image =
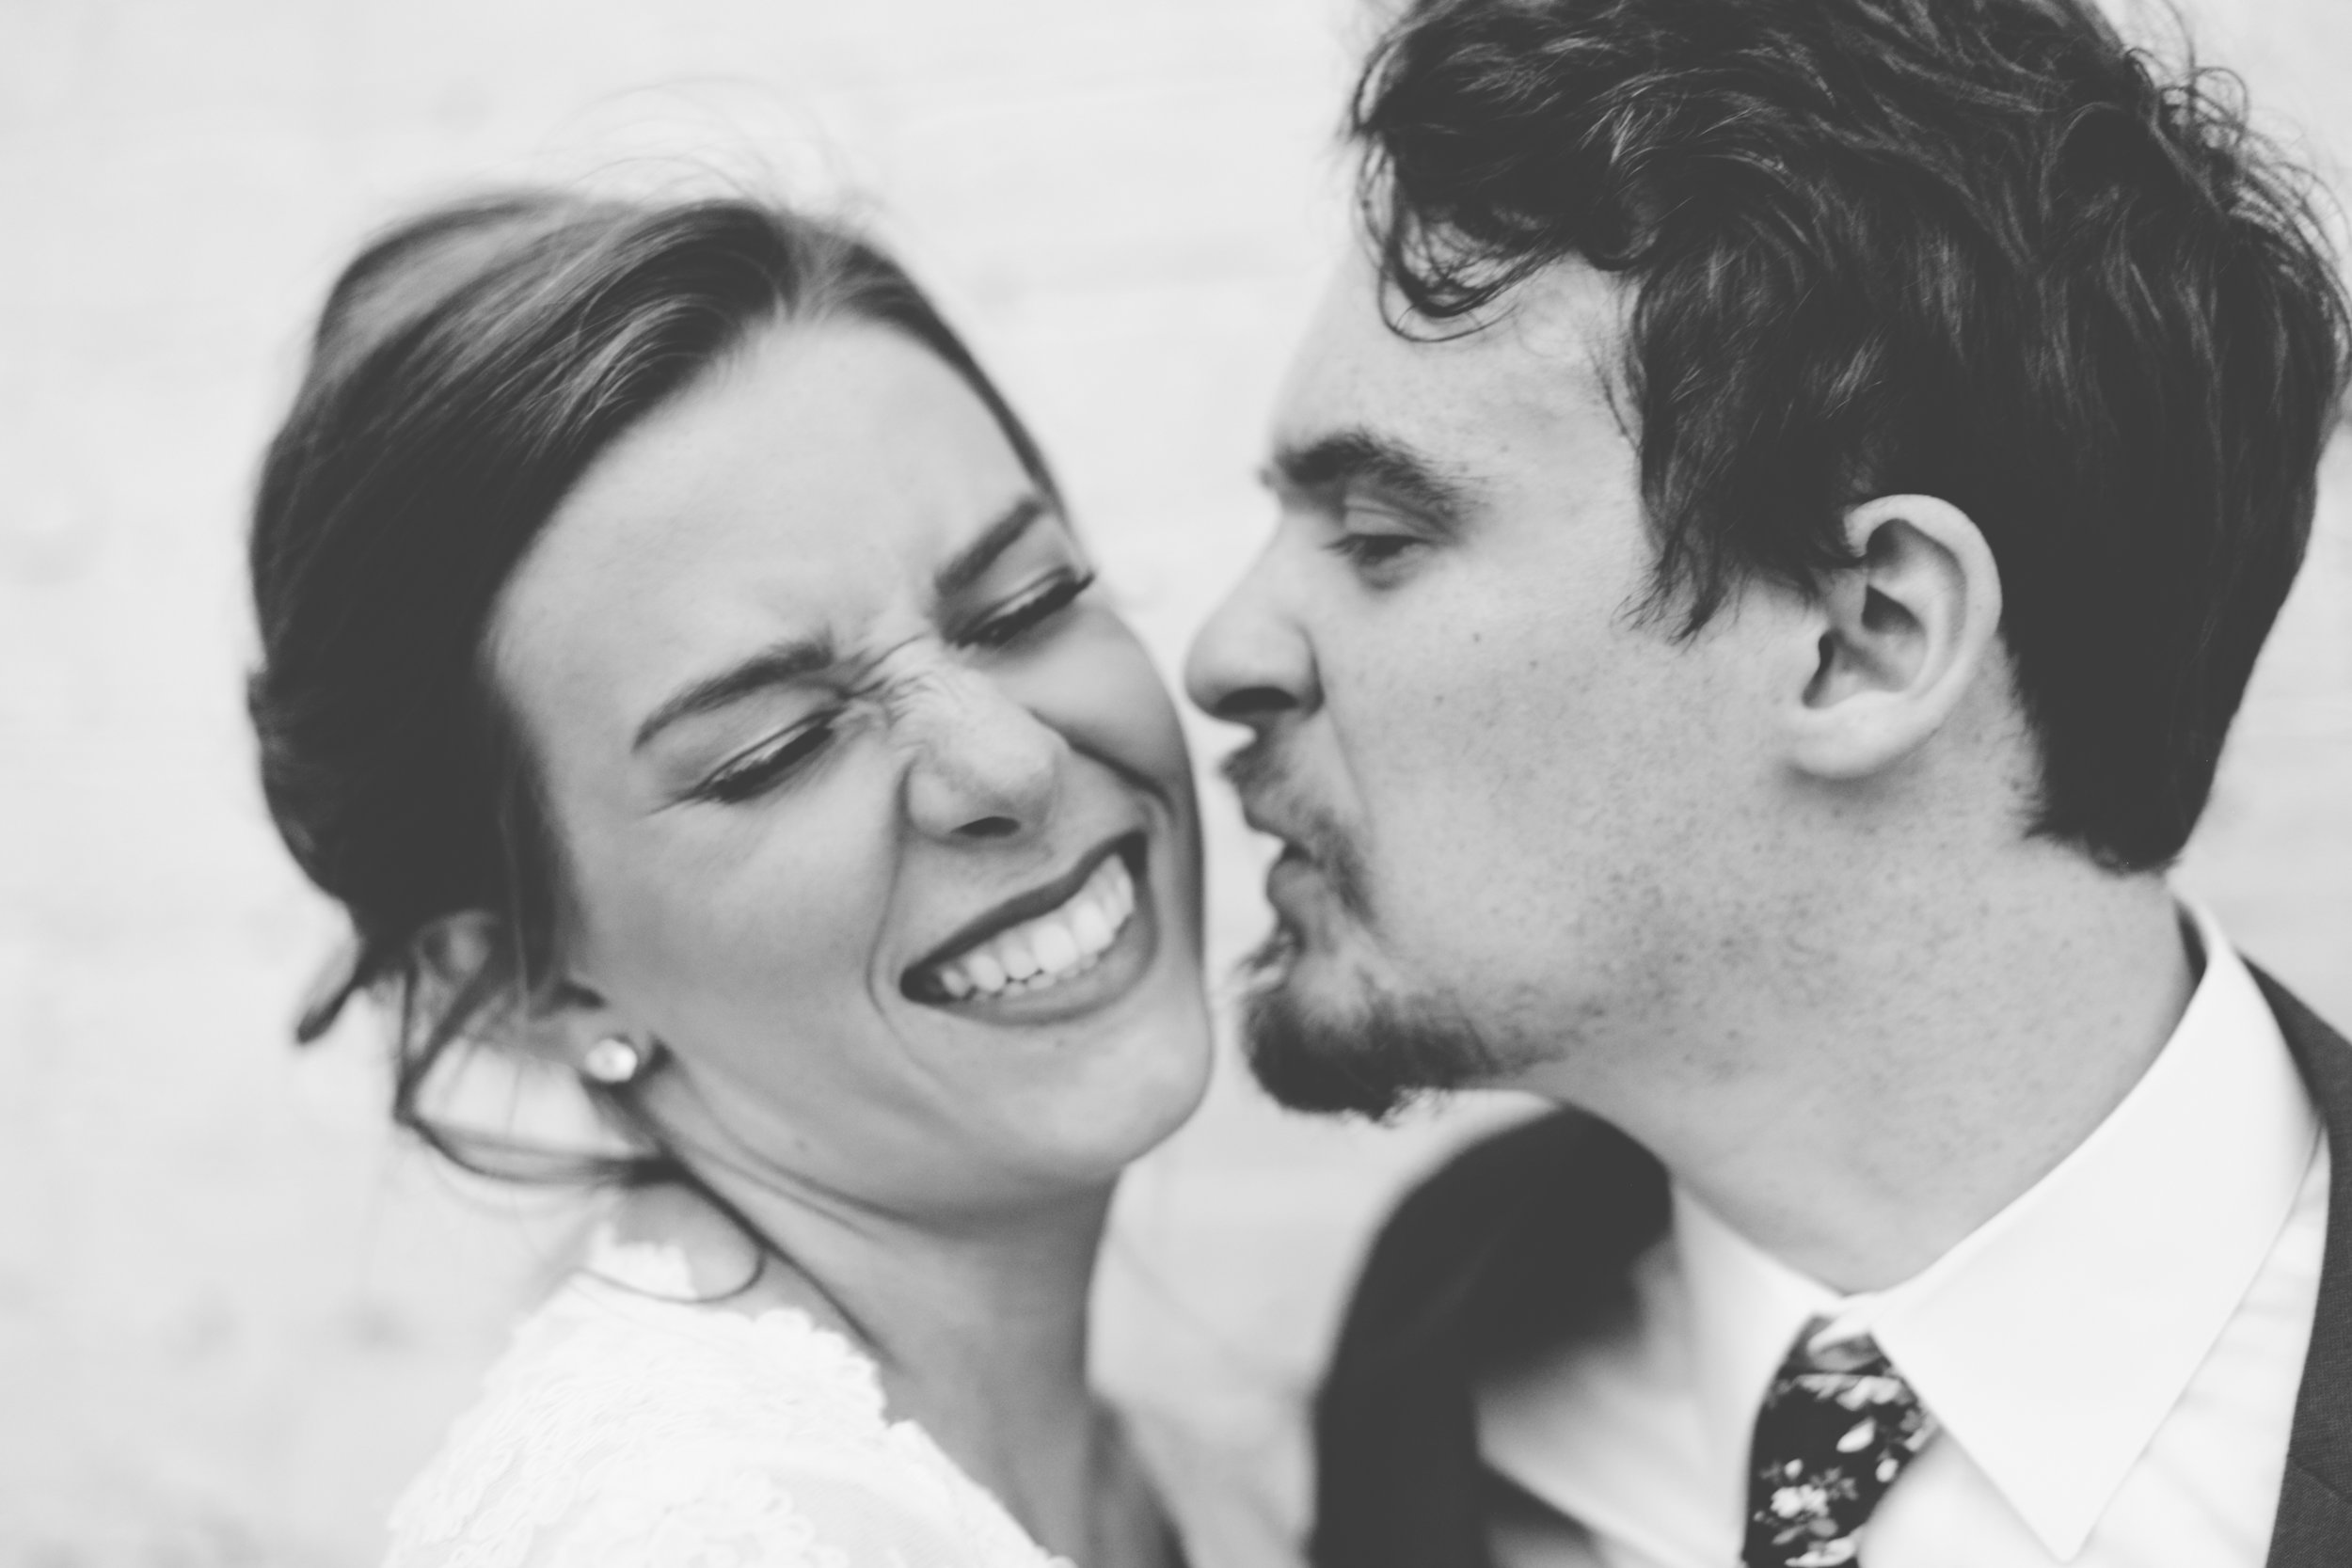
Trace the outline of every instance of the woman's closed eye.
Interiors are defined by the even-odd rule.
[[[763,795],[796,775],[817,759],[833,741],[837,716],[829,713],[811,720],[731,758],[702,782],[691,794],[696,798],[723,803],[737,803]]]
[[[961,645],[993,650],[1009,647],[1066,610],[1095,582],[1095,574],[1090,571],[1066,570],[1058,572],[994,611],[958,631],[954,640]]]

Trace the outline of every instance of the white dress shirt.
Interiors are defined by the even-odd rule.
[[[1799,1329],[1817,1312],[1871,1333],[1943,1429],[1899,1478],[1864,1531],[1868,1568],[2258,1568],[2267,1549],[2316,1295],[2327,1224],[2328,1155],[2321,1125],[2279,1029],[2250,974],[2209,916],[2191,911],[2204,968],[2173,1037],[2119,1106],[2059,1165],[1920,1274],[1886,1291],[1842,1297],[1757,1248],[1677,1187],[1669,1231],[1633,1265],[1630,1306],[1608,1329],[1509,1369],[1478,1390],[1479,1432],[1485,1461],[1526,1495],[1527,1506],[1498,1514],[1493,1534],[1501,1568],[1728,1568],[1740,1560],[1749,1441],[1763,1395]]]

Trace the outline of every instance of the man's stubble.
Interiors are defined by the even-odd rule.
[[[1423,1095],[1495,1082],[1508,1074],[1514,1056],[1496,1047],[1460,1009],[1438,998],[1404,994],[1357,967],[1354,996],[1340,1006],[1311,1001],[1294,971],[1307,957],[1301,933],[1283,922],[1243,963],[1245,1043],[1253,1075],[1275,1101],[1294,1110],[1388,1119]],[[1292,788],[1263,737],[1228,757],[1222,769],[1246,800],[1260,803],[1262,814],[1279,822],[1288,848],[1311,862],[1334,902],[1367,935],[1377,929],[1376,908],[1363,857],[1345,825]]]

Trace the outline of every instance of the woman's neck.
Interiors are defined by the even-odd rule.
[[[1151,1522],[1120,1520],[1150,1497],[1134,1484],[1113,1425],[1098,1408],[1087,1385],[1088,1292],[1110,1196],[1107,1188],[1008,1214],[943,1227],[766,1192],[724,1195],[774,1248],[764,1261],[741,1229],[704,1199],[674,1188],[631,1195],[621,1221],[627,1238],[676,1243],[687,1256],[698,1291],[718,1298],[713,1308],[753,1312],[782,1306],[796,1307],[854,1339],[876,1362],[892,1417],[914,1421],[1049,1549],[1089,1564],[1149,1563],[1133,1541]]]

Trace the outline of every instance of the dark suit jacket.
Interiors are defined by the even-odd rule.
[[[1666,1175],[1652,1157],[1607,1124],[1566,1110],[1503,1132],[1470,1148],[1407,1196],[1378,1237],[1361,1276],[1316,1407],[1317,1516],[1310,1554],[1317,1568],[1490,1568],[1485,1521],[1492,1486],[1478,1455],[1471,1386],[1478,1370],[1563,1336],[1623,1299],[1627,1264],[1661,1234],[1669,1212]],[[2317,1309],[2296,1410],[2270,1555],[2269,1568],[2342,1568],[2352,1563],[2352,1046],[2281,988],[2256,974],[2326,1125],[2333,1153],[2327,1237]]]

